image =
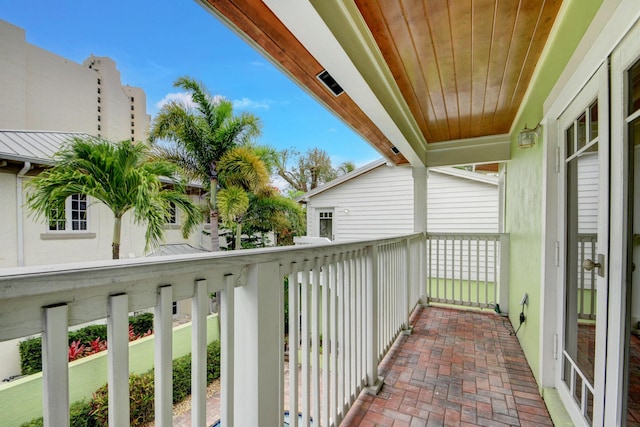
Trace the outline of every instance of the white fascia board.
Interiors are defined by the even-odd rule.
[[[349,96],[378,127],[394,146],[399,149],[405,158],[414,166],[424,166],[424,161],[412,146],[372,90],[369,85],[311,3],[307,0],[262,0],[265,4],[331,75]],[[412,137],[421,140],[426,145],[421,133],[415,131]],[[348,12],[343,9],[334,11],[348,16]],[[388,159],[389,153],[380,153]]]
[[[363,174],[379,167],[388,162],[384,159],[379,159],[352,171],[324,184],[313,189],[295,199],[298,202],[307,201],[311,197],[330,189]]]
[[[427,147],[427,167],[450,166],[457,166],[464,165],[502,162],[510,160],[510,134],[502,134],[475,138],[461,139],[429,144]]]
[[[447,175],[489,184],[498,186],[499,182],[499,177],[497,176],[484,174],[476,172],[471,172],[466,170],[450,167],[435,167],[433,168],[429,168],[429,172],[435,172]]]

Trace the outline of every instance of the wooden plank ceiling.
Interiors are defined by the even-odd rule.
[[[426,141],[430,143],[508,133],[515,117],[561,4],[560,0],[352,0],[355,3],[392,74],[399,89]],[[260,0],[206,0],[230,25],[254,42],[294,78],[379,150],[397,164],[407,162],[401,154],[394,155],[390,150],[392,144],[346,93],[335,98],[316,77],[324,68]]]

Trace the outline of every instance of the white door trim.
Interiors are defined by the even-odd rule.
[[[619,307],[619,310],[609,310],[608,326],[609,330],[607,346],[611,349],[620,349],[608,355],[606,394],[613,398],[608,398],[605,414],[605,425],[621,425],[626,416],[623,409],[627,397],[624,393],[625,373],[624,369],[625,361],[626,325],[626,301],[627,297],[626,286],[628,217],[629,171],[628,156],[632,155],[628,150],[628,125],[625,119],[627,115],[627,91],[626,72],[640,57],[640,21],[629,32],[613,53],[611,61],[611,132],[612,148],[611,152],[610,211],[611,218],[610,243],[610,303],[612,307]]]

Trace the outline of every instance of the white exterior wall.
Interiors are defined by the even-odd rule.
[[[115,62],[105,57],[90,57],[81,65],[25,42],[25,30],[0,20],[0,117],[0,129],[61,131],[82,132],[116,141],[127,139],[144,140],[150,126],[150,116],[146,114],[146,98],[142,89],[122,86]],[[134,96],[133,111],[131,100]]]
[[[412,185],[411,168],[407,167],[390,167],[382,166],[328,190],[313,196],[307,206],[307,225],[308,235],[318,237],[318,211],[330,208],[334,208],[333,229],[336,241],[348,241],[378,238],[410,233],[413,231],[413,204]]]
[[[28,266],[111,259],[112,253],[113,223],[113,215],[105,205],[89,200],[88,217],[88,230],[80,232],[70,231],[64,232],[48,230],[48,223],[44,220],[35,220],[26,208],[21,211],[24,223],[24,265]],[[0,268],[18,267],[17,252],[18,242],[17,231],[16,174],[0,173],[0,193],[4,199],[0,206],[0,238],[2,242],[0,246]],[[123,219],[120,253],[121,258],[138,257],[144,256],[145,224],[134,224],[129,212]],[[208,239],[202,239],[201,228],[194,231],[188,240],[183,239],[179,226],[169,225],[165,231],[165,243],[188,243],[199,248]],[[192,196],[195,203],[200,203],[198,196]],[[182,213],[178,210],[180,224]]]
[[[346,241],[385,237],[413,232],[413,180],[411,167],[388,167],[383,165],[310,197],[307,206],[307,236],[319,237],[319,227],[318,211],[333,209],[333,231],[336,241]],[[458,232],[498,232],[499,208],[499,197],[497,179],[495,184],[476,181],[430,170],[427,184],[427,225],[429,233]]]
[[[447,232],[474,233],[498,233],[499,205],[499,198],[498,185],[490,184],[456,176],[430,171],[428,180],[427,201],[427,229],[429,233],[437,234]]]

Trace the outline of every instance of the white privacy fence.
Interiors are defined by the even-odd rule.
[[[505,234],[451,234],[435,235],[429,234],[427,238],[426,271],[428,295],[430,301],[451,304],[484,307],[494,307],[498,302],[505,311],[508,291],[509,236]]]
[[[6,270],[0,274],[0,341],[43,333],[43,412],[46,426],[69,426],[69,396],[67,334],[69,326],[106,318],[108,327],[109,424],[113,426],[129,425],[129,377],[128,313],[153,307],[155,314],[155,409],[157,426],[170,426],[172,422],[172,302],[192,298],[192,426],[206,426],[206,318],[212,292],[221,292],[221,419],[226,426],[282,425],[284,408],[301,413],[301,418],[291,417],[290,425],[308,425],[312,418],[314,426],[338,425],[362,389],[379,387],[378,364],[399,333],[409,328],[408,318],[425,290],[425,235],[416,234],[389,239],[330,245],[264,249],[38,267]],[[289,279],[288,312],[289,376],[284,377],[284,280]]]

